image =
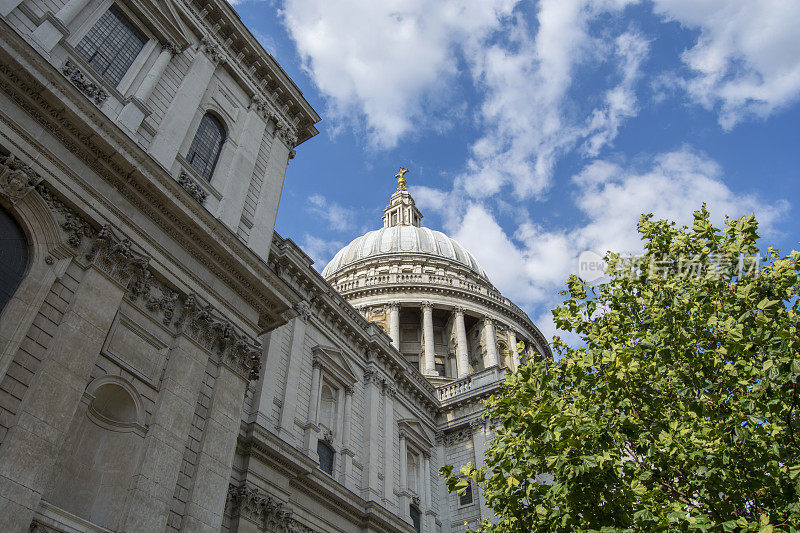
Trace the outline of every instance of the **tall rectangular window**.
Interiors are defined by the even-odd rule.
[[[116,6],[112,5],[101,17],[77,45],[76,49],[90,64],[95,70],[114,86],[118,85],[120,81],[142,49],[147,39],[143,33],[136,28]]]

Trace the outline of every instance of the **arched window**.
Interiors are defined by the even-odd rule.
[[[214,115],[207,112],[203,117],[190,147],[187,159],[190,164],[195,168],[200,175],[210,181],[222,146],[225,140],[225,130],[221,121]]]
[[[0,313],[12,297],[24,276],[28,261],[28,245],[24,232],[8,212],[0,207],[0,256],[2,260],[0,264]]]
[[[327,443],[325,441],[319,440],[317,444],[317,452],[319,459],[320,468],[329,475],[333,475],[334,461],[334,449]]]
[[[320,405],[320,424],[330,431],[333,431],[336,418],[336,397],[332,389],[326,384],[322,386]]]

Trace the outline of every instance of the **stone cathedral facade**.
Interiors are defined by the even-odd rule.
[[[472,255],[446,235],[426,228],[400,173],[380,228],[354,240],[319,274],[301,248],[273,231],[287,165],[297,146],[315,135],[319,117],[293,82],[247,30],[225,0],[0,0],[0,532],[200,531],[285,532],[459,532],[490,516],[476,486],[461,497],[447,493],[436,474],[441,465],[480,461],[490,432],[480,404],[519,363],[513,347],[522,340],[530,353],[547,354],[546,341],[524,313],[496,290]]]

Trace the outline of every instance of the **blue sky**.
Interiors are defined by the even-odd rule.
[[[288,169],[276,229],[302,246],[321,270],[336,251],[362,233],[380,227],[382,210],[395,187],[393,176],[399,166],[409,167],[409,187],[423,213],[424,225],[450,234],[474,253],[498,288],[524,308],[547,335],[553,332],[550,311],[560,300],[558,293],[582,250],[636,252],[640,247],[634,224],[642,211],[687,223],[693,211],[705,201],[716,220],[756,212],[764,242],[784,249],[797,248],[800,169],[800,42],[796,30],[800,9],[798,0],[543,0],[538,2],[506,0],[370,1],[334,0],[246,0],[233,3],[246,25],[295,81],[322,117],[319,135],[300,146]]]

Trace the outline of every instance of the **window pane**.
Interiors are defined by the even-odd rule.
[[[2,311],[6,304],[10,301],[23,278],[28,264],[28,249],[27,240],[23,231],[7,211],[0,206],[0,256],[2,260],[0,264],[0,311]]]
[[[220,121],[212,114],[206,113],[203,117],[190,147],[187,159],[192,166],[205,178],[210,181],[220,151],[225,137],[224,129]]]
[[[320,468],[327,473],[331,475],[333,474],[333,468],[334,452],[332,448],[328,445],[322,441],[318,441],[317,449],[318,457],[319,455]]]
[[[112,5],[101,17],[78,44],[76,50],[91,64],[93,68],[113,85],[116,86],[130,67],[146,42],[145,36],[137,29],[131,23],[119,10],[116,6]]]
[[[467,505],[472,504],[473,500],[472,491],[471,481],[470,481],[464,494],[459,497],[459,503],[461,507]]]
[[[411,505],[409,511],[410,509],[410,516],[412,520],[413,526],[416,532],[421,532],[421,514],[419,510],[413,505]]]

